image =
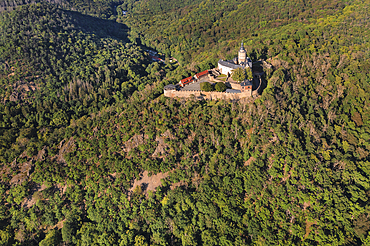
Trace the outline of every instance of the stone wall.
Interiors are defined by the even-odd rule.
[[[211,82],[224,82],[224,81],[217,79],[216,79],[214,75],[209,74],[208,77],[208,78],[210,81]]]
[[[235,83],[229,82],[230,86],[231,84],[232,89],[241,90],[241,86],[240,83]]]
[[[249,93],[235,93],[217,92],[201,92],[201,93],[205,99],[213,100],[214,99],[226,99],[239,100],[239,99],[251,97],[251,94]]]
[[[212,91],[214,92],[193,91],[181,91],[169,90],[165,90],[164,92],[164,96],[169,97],[173,97],[173,98],[177,97],[184,98],[189,98],[193,95],[194,97],[206,99],[211,100],[223,99],[224,100],[230,99],[233,100],[238,100],[243,98],[247,98],[251,97],[251,93],[245,92],[247,93],[237,93],[217,92]]]
[[[198,96],[200,95],[200,91],[181,91],[169,90],[165,90],[164,92],[164,96],[169,97],[181,97],[188,98],[192,95]]]
[[[252,92],[252,95],[255,96],[256,96],[262,93],[261,88],[262,90],[262,81],[260,77],[259,82],[259,84],[257,89]]]

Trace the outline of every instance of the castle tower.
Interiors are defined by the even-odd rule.
[[[238,60],[239,64],[246,63],[246,52],[243,45],[243,41],[242,41],[240,49],[238,53]]]

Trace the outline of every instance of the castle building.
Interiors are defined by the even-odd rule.
[[[202,91],[200,85],[203,82],[209,82],[213,84],[217,82],[222,82],[224,81],[216,78],[221,74],[219,73],[230,76],[235,69],[241,68],[245,69],[248,68],[252,69],[252,61],[247,55],[242,42],[237,56],[232,60],[225,61],[221,59],[218,62],[218,68],[201,72],[189,77],[182,79],[175,85],[172,84],[164,86],[164,96],[173,98],[177,97],[184,98],[191,98],[191,96],[202,99],[208,99],[212,100],[217,99],[227,99],[238,100],[243,98],[247,98],[258,95],[261,82],[256,88],[258,89],[252,90],[258,81],[252,79],[250,80],[246,79],[240,83],[236,83],[228,81],[228,86],[231,86],[231,90],[229,87],[225,92],[209,91]]]
[[[225,61],[221,59],[218,62],[218,69],[220,72],[222,74],[230,76],[232,73],[232,71],[240,67],[245,69],[246,68],[252,68],[252,62],[251,60],[247,55],[242,42],[238,53],[238,57],[235,57],[233,60]]]
[[[246,93],[251,96],[252,94],[252,82],[248,80],[243,81],[240,85],[241,87],[241,93]]]
[[[246,63],[247,58],[246,53],[246,52],[243,45],[243,41],[242,41],[240,49],[238,53],[238,60],[239,64],[243,64]]]

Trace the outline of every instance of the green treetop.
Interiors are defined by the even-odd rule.
[[[207,91],[205,92],[209,91],[213,91],[214,90],[212,85],[208,82],[204,82],[200,84],[201,90],[202,91]]]
[[[227,88],[225,84],[221,82],[217,82],[215,86],[215,90],[219,92],[224,92]]]
[[[239,68],[235,69],[232,73],[232,76],[231,76],[234,81],[240,82],[244,81],[247,77],[247,75],[245,69],[241,68]]]
[[[246,68],[245,70],[246,74],[246,78],[249,80],[251,80],[253,77],[252,69],[250,68]]]

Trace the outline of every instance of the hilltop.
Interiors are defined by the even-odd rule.
[[[361,1],[220,1],[185,1],[127,1],[117,6],[118,12],[106,17],[86,11],[43,3],[22,6],[1,15],[0,28],[0,100],[0,163],[0,237],[4,245],[220,245],[306,245],[359,245],[369,243],[370,122],[369,3]],[[195,73],[216,67],[218,59],[232,59],[242,39],[248,56],[264,65],[264,76],[267,86],[260,96],[237,102],[227,100],[209,101],[167,98],[162,95],[164,86],[175,83]],[[153,62],[145,50],[157,49],[163,55],[165,63]],[[181,65],[169,61],[170,56],[178,59]]]

